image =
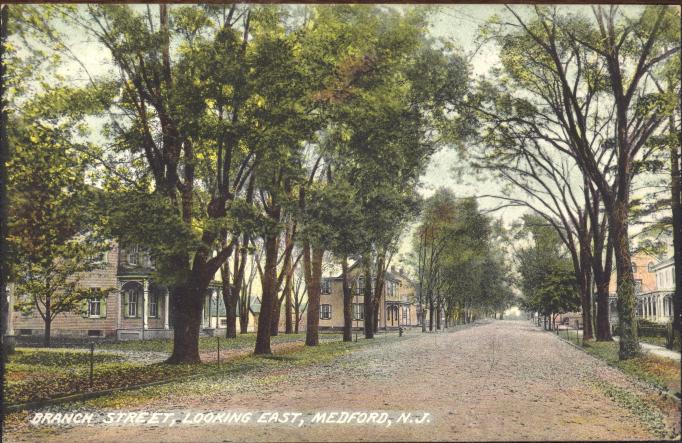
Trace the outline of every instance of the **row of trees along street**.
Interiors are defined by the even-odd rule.
[[[629,225],[645,214],[658,217],[655,233],[672,232],[678,281],[682,267],[679,177],[680,139],[680,13],[676,7],[654,6],[630,9],[609,6],[575,9],[539,6],[522,10],[508,6],[504,17],[493,17],[481,30],[480,39],[498,45],[501,64],[489,78],[478,81],[469,103],[482,125],[479,142],[468,153],[471,165],[481,172],[490,172],[509,187],[509,192],[492,196],[502,201],[500,207],[524,206],[554,229],[569,256],[580,297],[585,339],[611,340],[608,313],[608,287],[613,267],[616,273],[620,359],[628,359],[639,352],[635,313],[635,288],[631,263],[632,249]],[[663,177],[664,186],[655,190],[656,203],[634,193],[647,179]],[[680,291],[679,284],[674,299],[674,329],[680,331]],[[596,331],[592,331],[593,313],[591,299],[593,287],[597,289]],[[541,287],[535,287],[529,298],[543,297]],[[521,255],[531,261],[532,250]],[[566,264],[557,262],[564,273]],[[536,242],[541,234],[533,232]]]
[[[512,275],[506,261],[507,252],[500,246],[508,242],[508,234],[499,221],[495,223],[479,210],[476,200],[472,198],[458,199],[449,189],[441,188],[425,202],[418,225],[412,238],[413,250],[411,257],[412,267],[416,270],[417,300],[422,312],[428,309],[430,330],[441,329],[441,317],[444,316],[446,328],[449,321],[468,323],[479,317],[503,314],[505,310],[515,304],[516,298],[512,289]],[[422,321],[422,330],[426,331],[426,322]]]
[[[349,260],[360,261],[366,277],[374,276],[377,284],[364,287],[366,337],[372,338],[384,275],[406,222],[418,211],[417,182],[431,154],[442,144],[458,142],[465,133],[459,106],[468,86],[468,63],[452,45],[428,37],[428,10],[347,6],[286,8],[244,5],[188,6],[111,6],[3,6],[3,26],[8,27],[3,56],[4,110],[10,122],[2,140],[9,143],[9,245],[13,258],[10,276],[18,293],[30,295],[23,308],[40,310],[48,329],[54,315],[76,309],[82,299],[103,295],[77,290],[78,275],[97,266],[96,256],[114,239],[124,244],[137,244],[148,250],[156,266],[155,279],[168,287],[174,315],[174,344],[169,363],[199,362],[198,342],[204,294],[217,271],[222,271],[228,338],[236,335],[236,304],[243,303],[257,271],[262,288],[255,354],[268,354],[283,304],[288,318],[285,332],[291,332],[293,307],[301,308],[295,270],[300,268],[307,293],[306,345],[318,345],[319,302],[323,257],[331,255],[347,273]],[[109,68],[96,74],[73,47],[75,34],[85,37]],[[351,340],[351,296],[347,277],[344,281],[345,340]],[[68,75],[76,67],[81,78]]]
[[[2,6],[2,127],[4,210],[9,210],[8,243],[0,245],[13,258],[2,272],[26,298],[18,306],[38,310],[45,321],[48,341],[50,320],[59,313],[76,310],[83,299],[106,295],[78,289],[78,276],[101,265],[96,258],[114,240],[148,249],[156,267],[154,279],[170,289],[175,336],[170,363],[199,362],[199,335],[204,294],[217,272],[221,271],[228,337],[236,337],[236,307],[248,319],[252,284],[260,282],[261,302],[255,354],[267,354],[283,308],[287,333],[298,326],[305,308],[306,345],[317,346],[322,262],[332,261],[342,269],[344,300],[344,340],[351,340],[352,298],[348,264],[357,262],[367,283],[364,287],[365,336],[373,338],[384,277],[407,225],[418,216],[410,257],[420,308],[429,312],[431,329],[442,321],[465,321],[503,311],[514,302],[513,283],[524,293],[527,307],[550,313],[575,307],[575,293],[582,309],[585,339],[610,340],[608,288],[613,268],[616,272],[621,359],[631,358],[638,352],[629,224],[647,221],[643,236],[673,232],[677,279],[682,279],[682,215],[680,207],[680,14],[674,7],[508,8],[503,16],[493,16],[479,30],[480,43],[495,46],[500,61],[488,76],[473,78],[469,57],[448,41],[429,36],[430,9],[371,6],[278,7],[242,5],[177,6],[161,5]],[[444,145],[457,147],[461,160],[456,167],[499,179],[506,191],[492,196],[502,202],[499,207],[522,206],[532,212],[509,231],[478,208],[477,202],[440,189],[422,203],[416,187],[431,155]],[[98,70],[77,49],[81,40],[100,58]],[[674,296],[674,328],[680,331],[680,290]],[[652,194],[633,197],[633,192],[653,179]],[[511,252],[515,237],[531,244]],[[3,280],[3,328],[8,314]],[[516,276],[505,257],[516,258]]]

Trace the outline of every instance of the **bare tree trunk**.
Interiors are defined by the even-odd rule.
[[[279,331],[279,322],[281,314],[281,301],[277,293],[274,299],[273,311],[271,321],[271,336],[277,336]]]
[[[595,274],[595,278],[597,303],[597,335],[596,337],[597,341],[612,341],[609,314],[609,286],[610,274],[602,273],[598,275]]]
[[[429,331],[431,332],[433,331],[434,321],[434,307],[433,294],[429,293]]]
[[[635,297],[634,278],[631,265],[631,258],[629,246],[627,213],[628,215],[627,198],[622,201],[617,201],[610,216],[610,225],[613,235],[617,277],[617,288],[620,337],[619,342],[619,359],[624,360],[638,355],[640,351],[635,313],[636,302]]]
[[[675,280],[676,284],[674,293],[672,298],[673,304],[673,338],[669,345],[672,349],[675,341],[680,341],[682,334],[682,314],[681,310],[682,306],[682,200],[680,168],[680,162],[682,155],[682,133],[677,130],[677,138],[678,144],[671,144],[670,157],[671,155],[671,199],[673,234],[674,264]],[[670,132],[675,134],[674,116],[670,116]],[[682,107],[682,90],[680,91],[680,106]],[[680,117],[682,120],[682,109],[680,107]]]
[[[364,275],[364,281],[365,281],[363,293],[365,316],[364,322],[365,334],[365,339],[370,339],[374,338],[374,304],[372,298],[372,283],[371,266],[369,254],[369,253],[363,255],[362,260]]]
[[[5,47],[8,37],[9,4],[1,5],[0,18],[0,99],[0,145],[0,221],[0,258],[0,306],[0,347],[3,361],[7,361],[5,357],[14,352],[14,343],[6,338],[9,332],[9,326],[12,314],[9,308],[7,285],[8,281],[8,270],[6,260],[8,256],[8,246],[7,242],[8,230],[6,221],[8,217],[7,180],[7,163],[9,159],[9,144],[7,128],[8,117],[4,99],[6,95],[6,76],[7,68],[6,64]]]
[[[273,308],[277,295],[276,291],[277,283],[277,258],[279,246],[279,235],[275,233],[269,233],[265,240],[265,263],[263,275],[261,308],[258,323],[255,351],[255,355],[271,354],[270,337]],[[279,221],[280,210],[278,206],[272,210],[271,218],[276,221]]]
[[[579,281],[580,285],[580,291],[582,315],[583,327],[583,340],[592,340],[594,337],[592,327],[592,299],[591,295],[592,289],[592,275],[590,251],[590,242],[589,235],[581,233],[581,237],[588,237],[580,239],[580,266],[579,264],[581,277]]]
[[[169,363],[196,363],[200,362],[199,351],[199,334],[201,323],[201,315],[203,304],[203,296],[205,291],[195,287],[190,288],[186,287],[175,287],[170,289],[170,295],[174,313],[173,324],[173,331],[174,337],[173,348],[173,352],[167,361]]]
[[[251,290],[252,281],[248,283],[243,282],[242,294],[240,297],[240,312],[239,316],[240,320],[240,334],[244,334],[248,333],[249,317],[250,312]]]
[[[51,345],[51,326],[52,320],[49,316],[45,318],[44,325],[45,329],[44,330],[44,336],[43,343],[46,348],[49,348]],[[49,315],[49,310],[45,312]]]
[[[384,320],[384,325],[386,325],[386,313],[382,306],[380,306],[381,302],[381,298],[383,293],[385,281],[386,252],[382,247],[377,254],[376,273],[376,278],[374,290],[374,332],[377,333],[379,328],[379,312],[383,312]]]
[[[343,341],[348,342],[352,342],[352,298],[351,289],[348,280],[348,263],[347,258],[345,255],[342,260],[342,280],[343,296],[344,318]]]
[[[306,242],[304,245],[304,264],[308,294],[308,302],[306,338],[305,346],[317,346],[319,342],[320,299],[321,282],[322,272],[322,263],[324,251],[317,247],[311,248]],[[309,253],[312,248],[312,254]]]
[[[290,263],[286,270],[286,276],[284,292],[285,302],[285,334],[290,334],[293,332],[292,309],[292,294],[293,290],[292,286],[293,274],[293,270]]]

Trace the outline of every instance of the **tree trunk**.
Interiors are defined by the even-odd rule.
[[[594,338],[592,328],[592,305],[591,298],[590,294],[591,290],[589,282],[583,282],[581,289],[581,307],[582,311],[583,333],[583,340],[591,340]]]
[[[277,258],[279,246],[279,235],[275,233],[270,233],[265,239],[265,262],[263,274],[261,307],[258,320],[256,344],[254,354],[259,355],[271,354],[270,338],[271,328],[271,323],[276,295],[277,275]],[[279,209],[275,208],[272,212],[272,218],[277,221],[279,220]]]
[[[7,286],[8,280],[8,267],[5,259],[8,255],[8,245],[7,241],[8,231],[6,220],[8,220],[7,177],[7,163],[9,159],[9,143],[7,127],[8,116],[4,99],[6,95],[6,78],[7,68],[5,50],[8,34],[9,4],[1,5],[0,18],[0,97],[4,98],[0,101],[0,220],[4,221],[0,225],[0,258],[0,283],[0,347],[3,361],[7,361],[6,356],[14,352],[14,342],[5,338],[11,332],[9,328],[12,313],[9,306]]]
[[[370,339],[374,338],[374,304],[372,298],[372,280],[370,259],[367,253],[362,258],[363,262],[364,280],[363,300],[365,312],[364,327],[365,338]]]
[[[344,317],[343,340],[345,342],[352,342],[352,298],[351,289],[348,280],[348,263],[347,258],[345,255],[342,260],[342,283],[343,297]]]
[[[589,234],[585,233],[580,240],[579,267],[581,276],[580,281],[580,291],[583,327],[583,340],[592,340],[594,337],[592,327],[592,298],[591,294],[592,290],[592,262],[590,254],[590,241]]]
[[[237,305],[239,298],[234,293],[228,282],[227,286],[223,281],[223,300],[225,304],[226,310],[226,338],[236,338],[237,333],[236,326],[236,321],[237,317],[236,312]],[[227,288],[227,294],[225,291]]]
[[[44,347],[49,348],[51,345],[51,327],[52,319],[48,317],[48,318],[45,319],[44,324],[45,327],[44,332],[44,337],[43,341]],[[45,312],[49,315],[49,310]]]
[[[322,272],[322,263],[324,250],[316,247],[311,248],[306,244],[304,247],[304,265],[306,269],[308,296],[308,302],[306,338],[305,346],[317,346],[319,342],[320,299],[321,282]],[[310,249],[312,249],[312,258],[310,253]]]
[[[436,315],[436,331],[441,330],[441,316],[442,318],[441,312],[442,314],[440,303],[437,304]]]
[[[382,312],[384,320],[384,329],[386,329],[387,312],[384,310],[385,306],[381,306],[381,300],[385,283],[386,252],[382,247],[377,254],[376,272],[376,276],[374,288],[374,332],[377,333],[379,328],[379,317],[378,313]]]
[[[250,310],[252,279],[249,283],[243,282],[242,294],[240,297],[240,334],[244,334],[248,333],[249,318]]]
[[[597,304],[597,308],[596,341],[612,341],[609,313],[609,285],[610,273],[609,275],[605,280],[603,275],[595,276]]]
[[[173,306],[174,337],[172,354],[166,362],[175,364],[184,363],[196,363],[200,362],[199,351],[199,337],[204,290],[200,290],[197,288],[175,287],[170,290],[171,302]]]
[[[286,271],[286,278],[284,292],[285,300],[285,334],[291,334],[293,331],[293,322],[292,316],[293,312],[292,305],[292,293],[293,289],[292,286],[293,272],[290,263]]]
[[[681,340],[682,332],[682,314],[681,310],[682,306],[682,199],[680,169],[680,160],[682,156],[682,132],[675,130],[674,121],[674,116],[670,117],[670,130],[671,134],[677,133],[677,144],[671,142],[670,158],[671,156],[671,201],[673,232],[674,268],[676,284],[672,299],[673,303],[673,340],[671,340],[669,346],[672,348],[675,341]],[[682,89],[680,92],[680,106],[682,106]],[[682,120],[682,109],[680,109],[680,117]]]
[[[613,239],[617,276],[617,304],[620,334],[619,343],[619,358],[623,360],[638,356],[640,349],[638,339],[635,311],[636,306],[634,280],[631,264],[631,257],[629,248],[628,227],[627,215],[628,211],[627,199],[622,199],[614,202],[613,212],[611,210],[609,216]]]
[[[434,305],[433,298],[432,294],[430,294],[429,301],[429,331],[431,332],[433,331],[434,317]]]
[[[272,318],[271,319],[271,336],[277,336],[279,331],[279,322],[281,314],[281,302],[277,294],[274,298]]]

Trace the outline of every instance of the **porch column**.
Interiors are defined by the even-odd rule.
[[[216,307],[215,324],[215,328],[218,329],[220,325],[219,316],[219,309],[220,301],[222,296],[221,291],[220,289],[214,289],[214,293],[216,294]]]
[[[170,301],[169,292],[167,288],[165,289],[164,300],[164,329],[167,330],[169,329],[169,305]]]
[[[116,320],[117,318],[117,329],[121,329],[122,325],[122,308],[123,291],[122,293],[123,282],[119,280],[120,281],[117,281],[118,292],[117,309]]]
[[[659,308],[657,311],[657,316],[659,319],[663,319],[664,318],[666,313],[665,313],[663,308],[664,306],[663,300],[664,302],[663,296],[659,294],[658,296],[657,294],[658,305],[659,303]]]
[[[143,279],[143,304],[142,308],[143,316],[143,329],[146,330],[148,329],[148,300],[149,290],[148,279]]]

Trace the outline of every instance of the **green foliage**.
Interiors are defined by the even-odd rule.
[[[532,245],[518,250],[516,257],[519,263],[518,270],[521,276],[520,286],[524,296],[523,306],[527,311],[536,311],[546,315],[576,311],[580,308],[580,299],[578,291],[578,285],[571,261],[566,254],[560,238],[553,227],[546,224],[541,217],[526,215],[523,220],[523,226],[519,234],[530,237]]]
[[[422,301],[434,302],[443,305],[448,316],[459,315],[463,309],[474,310],[482,314],[506,310],[513,303],[514,295],[511,289],[511,282],[503,251],[497,245],[495,241],[496,232],[490,218],[480,212],[476,200],[471,198],[459,199],[449,190],[441,188],[425,202],[420,222],[413,240],[413,259],[416,265]]]
[[[74,121],[68,118],[47,117],[38,112],[40,108],[30,105],[25,108],[24,114],[15,116],[10,134],[11,157],[8,190],[10,200],[8,240],[12,257],[12,279],[16,284],[16,291],[19,296],[16,306],[25,311],[37,310],[47,323],[60,312],[80,312],[84,299],[105,297],[110,288],[89,288],[79,285],[84,273],[102,267],[97,257],[109,248],[101,233],[94,190],[86,179],[88,146],[76,142]]]

